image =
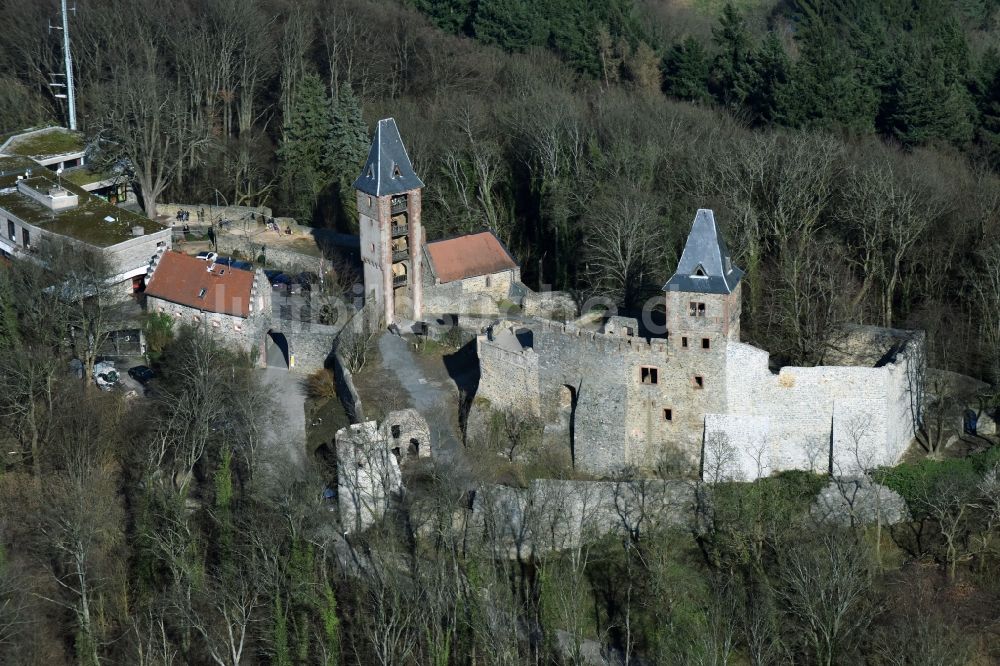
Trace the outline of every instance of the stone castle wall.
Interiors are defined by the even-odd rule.
[[[582,469],[599,475],[625,466],[654,467],[663,455],[680,452],[694,462],[700,456],[704,414],[725,409],[725,349],[673,349],[667,340],[605,334],[549,322],[540,322],[518,329],[526,349],[511,348],[512,335],[478,336],[481,376],[478,395],[487,398],[495,408],[520,408],[542,417],[549,432],[572,448],[574,463]],[[695,381],[695,376],[702,378],[701,388]],[[655,370],[655,382],[648,373]]]
[[[897,463],[914,437],[914,425],[910,407],[910,382],[923,340],[914,337],[897,355],[895,360],[880,367],[821,366],[817,367],[785,367],[775,374],[768,369],[768,353],[743,343],[733,343],[728,346],[726,365],[728,399],[725,412],[706,415],[706,469],[725,469],[723,476],[754,478],[781,470],[799,469],[854,475],[863,469]],[[742,450],[733,462],[719,461],[719,456],[733,456],[733,451],[712,451],[721,441]]]
[[[843,474],[897,462],[914,437],[909,386],[922,340],[914,338],[893,361],[880,367],[786,367],[776,374],[769,371],[767,352],[717,336],[707,349],[696,343],[682,349],[676,340],[652,339],[586,331],[573,326],[541,321],[523,327],[499,328],[477,338],[481,375],[478,395],[487,399],[494,408],[524,410],[542,418],[550,440],[569,446],[576,466],[594,474],[607,474],[626,465],[652,469],[665,455],[680,454],[702,469],[702,475],[752,479],[782,470],[799,469]]]

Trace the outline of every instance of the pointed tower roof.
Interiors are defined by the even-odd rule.
[[[678,291],[702,293],[729,294],[734,290],[744,273],[733,264],[728,250],[715,222],[713,211],[709,209],[699,209],[697,213],[675,273],[662,289],[666,291]]]
[[[400,194],[413,189],[423,188],[424,184],[415,173],[393,117],[378,121],[369,153],[361,174],[354,183],[355,189],[374,196],[380,196]]]

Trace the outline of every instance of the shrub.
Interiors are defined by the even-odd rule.
[[[315,399],[331,399],[337,396],[335,381],[333,373],[327,369],[321,369],[309,375],[306,381],[306,392],[309,397]]]

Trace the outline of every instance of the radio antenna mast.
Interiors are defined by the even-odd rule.
[[[77,130],[77,124],[75,102],[75,93],[69,31],[67,0],[61,0],[62,27],[63,37],[63,44],[65,68],[65,78],[66,96],[68,100],[68,110],[69,130]],[[76,11],[75,5],[71,10]]]

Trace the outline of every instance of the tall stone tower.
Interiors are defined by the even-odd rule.
[[[421,268],[421,249],[423,241],[421,222],[421,194],[424,184],[415,173],[393,118],[378,121],[366,163],[354,186],[357,191],[361,252],[364,274],[365,299],[373,299],[387,326],[403,318],[419,320],[422,315]]]
[[[678,350],[689,349],[701,351],[716,349],[724,350],[726,342],[740,340],[741,289],[740,282],[743,272],[733,264],[728,250],[718,230],[712,210],[699,208],[675,273],[665,285],[667,326],[672,346]]]

